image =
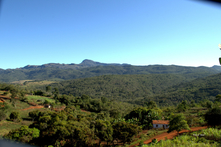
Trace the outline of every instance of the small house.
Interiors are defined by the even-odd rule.
[[[153,128],[158,128],[156,129],[161,128],[168,129],[169,127],[169,120],[152,120]]]
[[[51,108],[51,105],[47,104],[43,107],[47,108]]]

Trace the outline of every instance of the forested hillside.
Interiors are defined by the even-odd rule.
[[[93,98],[105,97],[116,100],[125,101],[132,103],[141,104],[141,105],[145,102],[152,100],[156,101],[160,105],[164,105],[168,106],[171,105],[175,105],[183,100],[194,101],[198,102],[204,99],[208,99],[213,100],[217,94],[221,93],[221,74],[218,74],[203,78],[193,79],[194,77],[190,74],[149,74],[145,75],[107,75],[89,78],[79,79],[64,81],[57,83],[51,84],[52,87],[57,87],[62,94],[71,94],[75,96],[80,96],[84,94],[88,95]]]
[[[174,85],[163,90],[162,93],[163,94],[160,94],[153,96],[153,100],[154,99],[160,103],[164,104],[168,102],[168,101],[172,101],[174,103],[181,102],[179,101],[186,100],[190,101],[193,100],[197,102],[198,102],[204,99],[210,100],[214,100],[216,96],[216,95],[221,94],[221,74],[218,74],[207,77],[198,79],[196,79],[187,83],[183,83],[176,85]]]
[[[212,68],[206,67],[190,67],[170,65],[166,66],[167,65],[160,65],[138,66],[134,66],[126,64],[108,64],[96,62],[89,60],[85,60],[80,64],[57,64],[53,63],[47,64],[40,66],[27,66],[23,68],[0,70],[0,82],[11,82],[21,80],[66,80],[82,78],[93,77],[103,75],[112,75],[135,74],[166,74],[170,73],[181,74],[186,74],[190,75],[194,78],[206,77],[210,75],[220,73],[219,67]]]

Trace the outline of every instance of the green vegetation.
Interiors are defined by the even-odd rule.
[[[185,101],[194,103],[195,102],[199,103],[200,101],[207,100],[214,101],[219,93],[221,93],[220,87],[221,83],[221,74],[219,74],[200,79],[194,80],[190,82],[187,82],[193,79],[188,76],[176,74],[150,74],[146,75],[108,75],[89,78],[64,81],[59,83],[49,84],[53,88],[57,87],[59,89],[59,93],[68,95],[71,94],[76,97],[80,96],[84,94],[88,95],[93,98],[98,98],[105,97],[111,100],[115,100],[128,102],[134,104],[142,105],[146,104],[150,101],[155,101],[158,106],[169,106],[176,105],[181,102]],[[180,112],[185,111],[185,107],[180,107]],[[42,87],[41,90],[45,90],[45,87]],[[209,104],[205,107],[209,107]]]
[[[191,130],[188,125],[186,120],[185,119],[184,115],[182,114],[177,114],[179,115],[172,116],[172,118],[170,120],[169,124],[169,128],[168,133],[172,132],[172,131],[176,130],[178,133],[178,135],[180,131],[184,129],[189,130]]]
[[[56,101],[54,99],[46,97],[40,96],[28,95],[27,97],[26,95],[27,101],[32,102],[37,104],[40,103],[47,101],[46,100],[50,102],[50,103],[54,103]]]
[[[218,146],[221,138],[219,129],[215,128],[216,126],[220,127],[221,101],[221,75],[218,70],[211,68],[203,67],[193,68],[195,67],[164,66],[158,65],[139,67],[127,65],[108,65],[86,61],[80,65],[65,65],[49,64],[42,67],[27,67],[23,69],[9,70],[4,70],[0,72],[6,80],[21,80],[20,77],[33,80],[20,81],[13,84],[8,84],[4,83],[0,84],[0,136],[10,139],[39,146],[101,146],[111,146],[122,145],[127,146],[138,143],[142,146],[145,140],[163,132],[171,132],[175,130],[179,132],[183,129],[190,129],[190,127],[207,125],[215,127],[199,131],[203,135],[199,136],[189,133],[179,136],[172,140],[159,141],[154,138],[149,146]],[[153,120],[169,120],[169,130],[163,128],[153,129]],[[57,82],[49,81],[41,81],[47,79],[75,79],[73,80]]]
[[[154,143],[153,143],[149,145],[144,145],[141,147],[170,147],[174,146],[185,147],[200,147],[198,146],[203,147],[218,147],[219,145],[219,143],[215,142],[213,143],[208,141],[204,139],[198,138],[197,136],[197,138],[190,136],[183,135],[183,136],[176,137],[176,138],[172,140],[161,141]]]
[[[221,72],[215,68],[201,67],[187,67],[171,65],[170,66],[160,65],[138,66],[125,65],[103,64],[98,64],[91,62],[92,63],[83,64],[73,67],[77,64],[64,65],[60,64],[50,64],[39,66],[27,66],[23,68],[2,70],[0,72],[0,82],[10,82],[24,80],[66,80],[98,76],[103,75],[115,75],[136,74],[170,74],[168,73],[177,74],[181,74],[190,76],[195,79],[196,78],[204,77]]]
[[[205,120],[207,121],[208,125],[216,127],[214,126],[218,125],[221,125],[221,108],[219,107],[215,107],[217,108],[210,109],[205,115]]]

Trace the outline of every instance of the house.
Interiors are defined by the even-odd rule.
[[[46,108],[51,108],[51,105],[47,104],[43,106]]]
[[[153,128],[161,128],[168,129],[169,127],[169,120],[152,120]]]

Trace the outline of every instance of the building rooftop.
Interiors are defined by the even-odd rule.
[[[152,123],[155,124],[169,124],[169,120],[152,120]]]

